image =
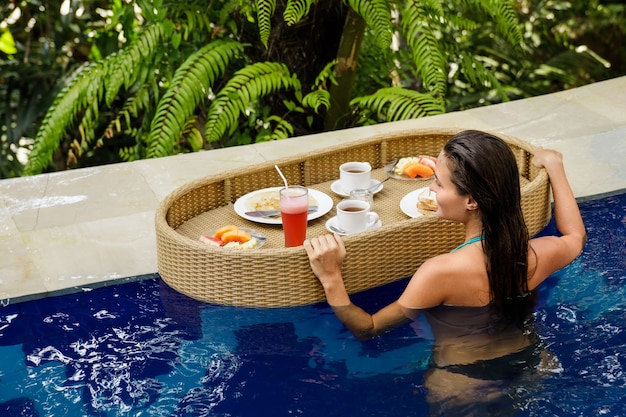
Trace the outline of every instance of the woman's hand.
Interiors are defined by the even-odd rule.
[[[341,273],[341,267],[346,255],[345,246],[340,236],[336,234],[328,234],[308,240],[306,240],[303,244],[309,258],[311,267],[313,272],[320,281],[325,290],[339,281],[342,282]]]
[[[538,147],[531,161],[536,167],[548,169],[556,165],[563,165],[563,157],[561,153],[555,150],[540,148],[542,147]]]
[[[323,286],[328,303],[342,323],[360,340],[370,339],[396,326],[409,320],[404,314],[400,305],[396,302],[382,309],[373,316],[351,303],[349,296],[345,288],[341,272],[341,267],[346,255],[346,251],[342,238],[337,234],[329,234],[304,241],[303,245],[308,254],[312,270]]]

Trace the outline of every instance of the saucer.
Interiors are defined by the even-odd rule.
[[[375,224],[366,229],[361,231],[362,232],[344,233],[335,232],[339,234],[343,236],[356,233],[360,233],[365,231],[380,228],[382,225],[382,223],[379,219]],[[336,231],[331,230],[329,226],[339,227],[337,223],[337,218],[338,217],[334,216],[327,221],[325,225],[328,231],[335,233],[334,232]]]
[[[335,193],[341,196],[345,197],[349,197],[349,192],[346,192],[340,185],[340,180],[335,180],[331,185],[331,190]],[[369,186],[366,188],[370,189],[376,185],[380,185],[373,190],[373,194],[377,194],[379,192],[383,189],[383,186],[380,181],[371,178]]]

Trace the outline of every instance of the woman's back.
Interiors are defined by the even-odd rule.
[[[447,306],[443,305],[424,310],[423,313],[431,328],[434,338],[434,342],[432,358],[434,364],[438,367],[469,364],[501,357],[521,351],[533,344],[536,339],[532,330],[527,324],[522,326],[502,319],[494,309],[492,304],[479,307]]]

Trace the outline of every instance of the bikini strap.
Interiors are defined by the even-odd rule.
[[[483,236],[481,235],[482,236],[477,236],[468,240],[455,248],[450,251],[453,252],[454,252],[470,244],[483,240]]]

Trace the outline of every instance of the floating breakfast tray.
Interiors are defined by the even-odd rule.
[[[278,165],[290,184],[300,184],[327,194],[335,204],[344,198],[331,191],[331,184],[338,179],[339,167],[345,161],[368,161],[372,166],[372,178],[382,181],[387,175],[382,168],[391,161],[402,156],[429,155],[437,156],[444,145],[460,129],[424,129],[377,135],[349,145],[335,147],[260,164],[245,170],[233,170],[191,182],[173,191],[158,207],[155,220],[157,241],[158,270],[163,280],[174,289],[193,298],[212,303],[245,307],[281,307],[311,304],[326,299],[321,286],[311,270],[304,247],[284,248],[282,225],[261,224],[244,219],[235,212],[233,205],[238,198],[256,190],[283,185],[274,167]],[[381,217],[382,227],[343,237],[348,252],[342,269],[347,292],[353,293],[379,286],[410,276],[428,258],[449,251],[464,240],[463,226],[433,216],[409,217],[400,209],[400,200],[410,192],[428,185],[430,180],[405,181],[390,179],[375,196],[373,208]],[[530,235],[536,234],[548,223],[551,214],[549,181],[546,172],[531,165],[534,148],[531,144],[512,137],[497,134],[511,146],[516,157],[522,185],[522,207]],[[255,229],[268,238],[262,248],[238,250],[212,246],[199,242],[199,235],[229,224]],[[308,222],[307,234],[309,238],[327,233],[326,222],[335,215],[334,207],[329,213]]]

